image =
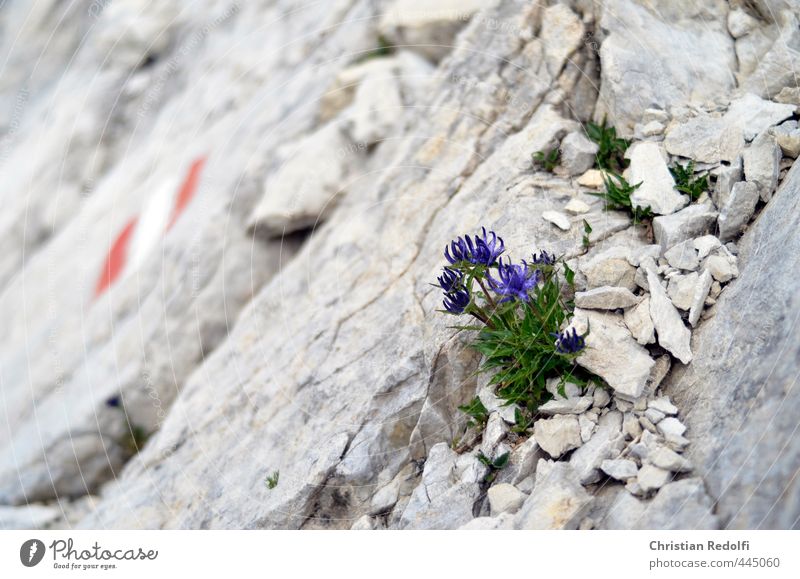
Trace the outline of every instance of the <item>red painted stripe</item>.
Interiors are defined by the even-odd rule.
[[[192,199],[195,193],[200,179],[200,175],[206,161],[206,157],[200,157],[194,160],[176,198],[175,204],[173,210],[167,229],[171,228],[180,215]]]
[[[130,219],[115,240],[110,249],[95,288],[95,297],[98,297],[113,283],[123,270],[127,255],[127,248],[136,225],[138,217]]]

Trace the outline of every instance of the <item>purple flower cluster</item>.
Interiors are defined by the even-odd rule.
[[[531,269],[525,261],[520,264],[513,264],[509,259],[506,264],[501,259],[498,263],[498,270],[497,274],[499,279],[494,278],[491,274],[487,274],[487,280],[490,288],[500,296],[503,296],[500,303],[516,299],[527,302],[530,298],[529,292],[535,288],[541,279],[541,272],[537,269]]]
[[[499,237],[492,231],[487,233],[486,228],[482,226],[482,235],[475,235],[474,239],[468,235],[453,240],[445,249],[444,255],[448,262],[453,265],[465,262],[487,266],[493,266],[499,257],[505,250],[503,239]]]
[[[570,334],[570,330],[566,330],[560,333],[551,333],[556,338],[555,343],[556,351],[563,354],[573,354],[578,352],[585,348],[585,339],[583,335],[578,335],[576,330],[573,327]]]
[[[534,253],[532,256],[532,262],[534,265],[547,266],[551,266],[555,264],[556,260],[555,256],[543,250],[541,250],[538,254]]]

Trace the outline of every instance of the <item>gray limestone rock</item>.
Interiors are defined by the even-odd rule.
[[[751,182],[739,182],[734,185],[730,194],[721,208],[718,219],[719,233],[719,239],[723,242],[736,238],[740,234],[752,217],[759,199],[759,187],[757,183]]]
[[[533,491],[523,504],[516,516],[514,524],[517,529],[539,530],[554,529],[575,529],[591,507],[593,499],[576,480],[576,474],[569,463],[561,462],[549,463],[542,458],[537,466],[536,481]]]

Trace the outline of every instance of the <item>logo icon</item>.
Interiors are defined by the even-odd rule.
[[[30,539],[23,543],[20,549],[20,559],[23,565],[27,567],[33,567],[40,563],[45,554],[45,546],[43,542],[37,539]]]

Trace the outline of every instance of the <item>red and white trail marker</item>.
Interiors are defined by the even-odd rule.
[[[167,187],[156,190],[146,203],[139,216],[131,218],[125,225],[112,243],[95,286],[94,297],[99,297],[118,279],[126,272],[136,270],[160,241],[162,237],[175,223],[194,197],[206,159],[204,156],[194,160],[177,194],[173,195],[171,189]]]

